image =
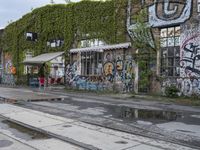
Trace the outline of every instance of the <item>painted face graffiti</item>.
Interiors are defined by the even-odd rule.
[[[115,74],[114,73],[114,67],[113,63],[109,62],[108,62],[104,64],[104,73],[106,76],[111,75]]]
[[[105,61],[111,61],[112,59],[112,54],[109,52],[105,54],[105,59],[104,57]]]
[[[116,67],[117,71],[122,71],[123,69],[123,62],[120,56],[117,56]]]
[[[108,81],[112,82],[114,77],[114,64],[111,62],[106,62],[104,65],[103,70],[104,68],[104,73]]]
[[[173,24],[177,23],[181,23],[188,19],[190,16],[192,5],[192,0],[155,0],[154,4],[153,5],[149,7],[149,21],[152,26],[156,27],[160,26]]]

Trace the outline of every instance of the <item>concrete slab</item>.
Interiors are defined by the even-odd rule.
[[[10,119],[15,120],[22,123],[27,124],[27,123],[32,126],[38,128],[49,126],[53,126],[55,125],[62,124],[65,122],[58,120],[52,119],[47,117],[41,116],[37,114],[35,114],[31,112],[17,112],[19,113],[5,114],[4,116]]]
[[[99,131],[104,133],[114,135],[118,137],[122,137],[126,139],[127,139],[141,143],[146,143],[152,141],[152,139],[146,137],[138,136],[140,135],[135,135],[123,132],[112,130],[106,128],[103,128],[99,129]]]
[[[0,106],[0,114],[10,114],[20,112],[26,111],[24,109],[13,105],[11,106],[12,105],[2,104]]]
[[[26,145],[27,144],[20,143],[20,142],[9,137],[0,133],[0,150],[36,150],[36,149]]]
[[[158,148],[153,146],[145,145],[137,145],[137,146],[126,149],[127,150],[163,150],[165,149]]]
[[[126,139],[122,138],[123,137],[118,137],[114,135],[107,134],[97,131],[86,128],[71,124],[63,124],[65,125],[60,125],[47,127],[43,128],[46,131],[53,133],[57,135],[62,135],[62,136],[70,138],[76,141],[90,145],[91,145],[100,149],[106,150],[110,150],[119,149],[117,150],[125,149],[132,146],[140,144],[140,143]]]
[[[169,123],[158,124],[157,126],[162,129],[173,132],[176,132],[184,134],[189,135],[200,137],[200,126],[196,125],[192,125],[179,122],[167,122]]]
[[[51,100],[60,98],[59,95],[51,94],[47,93],[44,91],[39,92],[35,92],[30,90],[24,89],[20,89],[10,88],[0,87],[0,97],[10,100],[27,101],[32,100],[36,101],[45,100]]]
[[[83,149],[79,147],[63,141],[53,138],[47,137],[49,138],[39,138],[33,139],[25,138],[25,136],[19,136],[19,134],[13,133],[13,130],[9,130],[9,128],[0,127],[0,145],[0,150],[30,150],[34,149],[35,150],[83,150]],[[14,142],[9,145],[5,147],[5,143],[6,144],[10,144],[8,143],[10,142],[2,143],[1,142],[3,140]],[[24,132],[23,130],[23,134],[26,134],[25,130]]]
[[[51,125],[60,124],[68,122],[74,122],[75,120],[70,119],[57,116],[48,114],[46,113],[41,112],[28,109],[12,105],[8,104],[0,104],[0,114],[11,119],[15,119],[23,123],[23,120],[29,121],[32,125],[32,123],[37,126],[37,124],[43,124],[45,126]],[[23,116],[23,118],[19,117],[22,116]],[[34,120],[32,119],[34,116]],[[40,127],[39,125],[38,127]]]
[[[54,139],[39,140],[35,140],[27,142],[34,147],[40,150],[83,150],[83,148],[78,147],[62,141],[60,140],[55,139],[53,138]]]

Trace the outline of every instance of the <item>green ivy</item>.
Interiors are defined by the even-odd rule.
[[[111,0],[103,2],[104,1],[95,1],[85,0],[78,3],[60,4],[55,4],[47,5],[43,7],[35,9],[31,12],[27,14],[17,21],[12,23],[5,28],[3,36],[0,41],[1,46],[5,52],[10,52],[13,56],[13,62],[21,74],[23,71],[23,65],[20,63],[23,61],[25,52],[28,51],[32,51],[34,55],[38,55],[42,53],[58,51],[63,51],[63,50],[67,53],[74,43],[78,43],[81,39],[85,38],[85,34],[90,36],[86,38],[97,38],[101,39],[107,43],[107,44],[111,44],[125,42],[126,38],[126,10],[127,0]],[[64,45],[61,47],[52,48],[47,46],[47,41],[52,39],[64,39]],[[34,32],[38,34],[38,40],[34,42],[32,41],[26,41],[25,36],[25,32]]]

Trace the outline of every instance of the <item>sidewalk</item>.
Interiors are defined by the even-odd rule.
[[[185,106],[200,106],[200,98],[199,100],[190,98],[180,98],[182,97],[176,98],[171,98],[160,96],[155,96],[146,94],[142,94],[122,93],[115,93],[99,92],[80,90],[66,90],[64,87],[64,86],[56,88],[54,87],[49,87],[44,90],[40,90],[39,88],[33,88],[24,86],[8,86],[4,87],[4,85],[0,84],[0,89],[3,88],[22,89],[27,90],[38,93],[40,94],[37,94],[41,97],[30,97],[24,98],[24,96],[19,96],[18,99],[29,101],[28,100],[36,101],[39,100],[48,100],[46,99],[53,100],[60,99],[59,95],[55,97],[54,93],[69,94],[74,94],[78,96],[82,96],[80,95],[87,96],[94,96],[98,97],[98,96],[115,99],[134,101],[140,100],[154,102],[168,104],[173,104]],[[46,97],[46,95],[50,94],[51,92],[53,96],[54,94],[54,97]],[[1,97],[1,93],[0,95]]]
[[[97,126],[88,124],[75,120],[56,116],[45,113],[40,112],[31,110],[8,104],[0,104],[0,115],[5,118],[22,125],[42,132],[71,143],[87,149],[96,150],[94,149],[111,150],[151,150],[149,149],[158,150],[162,150],[166,149],[175,150],[192,150],[191,148],[175,144],[169,143],[170,142],[159,141],[152,139],[140,136],[135,136],[135,135],[109,129],[102,127]]]
[[[37,90],[37,92],[33,91],[33,89],[28,89],[16,88],[0,87],[0,98],[5,100],[6,101],[34,101],[51,100],[55,100],[60,99],[62,98],[58,95],[47,93],[46,91],[42,90]]]

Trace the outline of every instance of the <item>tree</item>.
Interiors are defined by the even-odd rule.
[[[158,48],[158,42],[155,38],[152,32],[152,28],[151,27],[146,20],[147,15],[147,11],[146,9],[142,9],[135,15],[134,16],[133,20],[134,18],[135,23],[136,24],[132,25],[132,37],[131,37],[133,41],[133,46],[138,49],[141,50],[148,50],[156,52]]]
[[[153,32],[151,27],[146,20],[147,20],[147,9],[145,8],[141,9],[140,9],[138,13],[133,17],[135,23],[132,25],[131,26],[130,36],[131,36],[132,42],[133,47],[137,49],[138,50],[136,54],[135,53],[137,63],[138,61],[139,71],[139,81],[138,83],[140,92],[149,92],[150,90],[152,78],[154,74],[154,70],[152,70],[152,66],[156,66],[156,58],[157,52],[159,45],[159,41],[154,37]]]

